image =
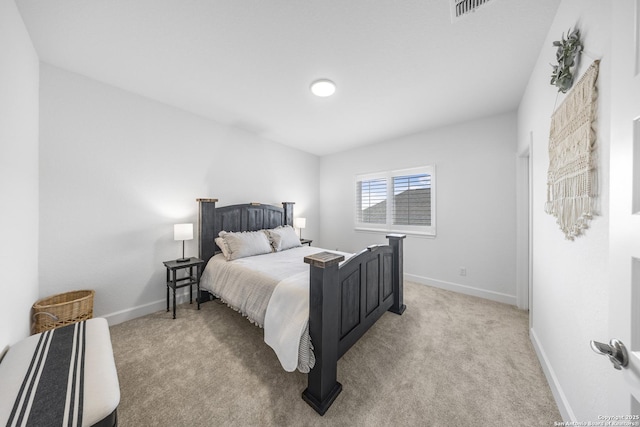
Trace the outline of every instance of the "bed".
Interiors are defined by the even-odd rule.
[[[294,245],[290,248],[272,253],[249,251],[250,256],[230,257],[230,246],[235,250],[233,238],[242,237],[260,238],[258,246],[263,247],[262,234],[269,236],[270,244],[277,248],[279,235],[283,240],[290,239],[294,202],[282,202],[282,207],[256,203],[216,207],[217,199],[197,199],[199,206],[199,221],[198,234],[199,256],[206,264],[200,285],[258,325],[265,328],[265,341],[273,348],[285,370],[308,371],[308,385],[301,397],[322,416],[342,390],[342,386],[337,380],[337,362],[378,319],[388,310],[401,316],[406,307],[403,303],[403,234],[387,234],[389,245],[373,245],[355,254],[329,251],[314,247]]]

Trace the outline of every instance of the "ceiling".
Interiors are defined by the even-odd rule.
[[[255,134],[320,156],[423,131],[431,128],[516,110],[560,0],[492,0],[467,17],[452,23],[449,0],[15,0],[42,61]],[[310,83],[317,78],[331,78],[337,85],[335,96],[318,99],[309,92]]]

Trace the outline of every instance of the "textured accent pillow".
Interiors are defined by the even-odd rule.
[[[214,240],[216,244],[220,249],[226,259],[228,259],[230,255],[230,252],[226,243],[224,239],[220,237],[218,237],[214,239]]]
[[[276,252],[296,247],[302,246],[300,240],[293,227],[288,225],[275,228],[276,229],[265,230],[271,240],[271,244]]]
[[[223,239],[227,247],[229,254],[225,257],[228,261],[249,256],[264,254],[272,252],[272,248],[266,233],[262,230],[258,231],[250,232],[229,232],[221,231],[218,236]]]

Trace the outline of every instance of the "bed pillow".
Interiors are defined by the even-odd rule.
[[[265,254],[273,251],[266,233],[262,230],[258,231],[250,232],[233,232],[233,233],[222,231],[219,233],[219,237],[223,239],[229,253],[225,257],[228,261],[240,258],[256,255]]]
[[[223,254],[226,259],[228,259],[230,255],[230,252],[228,247],[225,241],[222,237],[218,237],[214,239],[214,240],[216,244],[219,248]]]
[[[273,249],[277,252],[288,249],[302,246],[300,240],[293,227],[287,225],[275,228],[276,229],[265,230],[268,235],[272,245]]]

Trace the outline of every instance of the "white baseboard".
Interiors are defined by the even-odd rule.
[[[495,301],[512,305],[517,305],[517,297],[513,295],[509,295],[497,292],[485,290],[469,286],[419,276],[405,273],[404,276],[405,280],[460,293]]]
[[[533,327],[530,330],[530,338],[539,360],[546,378],[551,390],[563,420],[564,421],[574,421],[575,423],[576,418],[560,385],[556,375],[547,358],[544,350],[538,339]]]
[[[162,299],[138,306],[122,310],[102,316],[107,319],[109,326],[111,326],[162,310],[166,310],[166,299]],[[188,288],[177,290],[176,295],[176,304],[180,304],[188,301],[189,297]],[[170,311],[172,308],[172,302],[170,305]],[[196,294],[193,298],[197,298]]]

